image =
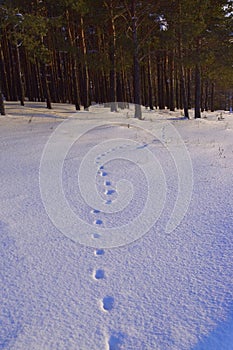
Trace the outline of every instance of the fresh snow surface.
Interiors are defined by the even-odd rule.
[[[25,350],[227,350],[233,349],[233,199],[232,191],[233,176],[233,114],[222,112],[222,120],[219,113],[205,113],[205,118],[198,120],[185,120],[180,112],[142,110],[145,120],[138,122],[142,129],[133,127],[133,108],[113,113],[103,106],[92,106],[89,111],[74,112],[71,105],[54,105],[54,110],[48,111],[41,103],[28,103],[23,107],[7,102],[6,106],[7,116],[0,118],[0,157],[1,161],[0,178],[1,183],[0,220],[0,349]],[[64,195],[75,215],[93,227],[92,246],[78,243],[56,227],[48,216],[42,198],[40,186],[40,165],[45,146],[54,131],[71,115],[77,120],[77,127],[86,121],[90,128],[102,120],[104,125],[89,131],[70,147],[63,164],[62,180]],[[113,227],[121,227],[137,218],[147,204],[147,182],[143,169],[129,160],[114,156],[120,151],[111,146],[111,140],[126,139],[121,148],[127,148],[129,140],[135,142],[135,150],[131,145],[127,155],[150,150],[163,170],[166,187],[166,198],[159,218],[149,230],[135,240],[133,231],[131,241],[109,249],[98,243],[101,238],[101,228],[109,229],[109,236]],[[131,182],[128,205],[117,213],[106,212],[90,205],[82,198],[78,181],[79,166],[87,153],[105,141],[108,148],[94,159],[99,168],[94,181],[102,203],[110,209],[119,196],[117,182],[123,179]],[[171,233],[166,233],[166,227],[176,202],[179,191],[177,165],[165,144],[171,145],[181,156],[185,145],[192,161],[192,175],[184,165],[181,176],[182,182],[193,180],[192,196],[183,219]],[[173,126],[180,135],[180,140],[166,136],[167,125]],[[164,139],[164,143],[149,132],[156,128]],[[87,173],[87,183],[82,184],[88,193],[89,186]],[[65,133],[66,140],[72,135]],[[83,232],[76,232],[81,238]]]

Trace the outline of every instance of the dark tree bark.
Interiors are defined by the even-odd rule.
[[[71,71],[72,93],[72,99],[73,99],[72,103],[74,103],[76,110],[80,110],[80,93],[79,89],[78,72],[77,58],[75,54],[75,50],[76,48],[75,44],[76,40],[76,32],[74,26],[74,22],[72,16],[72,12],[71,14],[69,10],[66,10],[67,29],[68,33],[69,42],[71,50],[71,55],[70,53],[71,58],[70,60],[71,64],[70,73]]]
[[[182,32],[181,23],[179,23],[178,36],[178,51],[180,70],[180,79],[181,95],[184,112],[184,116],[187,118],[189,118],[188,104],[187,94],[187,90],[185,76],[185,72],[183,58],[183,51]],[[179,13],[181,19],[182,17],[181,2],[180,4],[179,2]]]
[[[45,63],[43,63],[41,64],[42,80],[43,88],[44,92],[44,96],[46,100],[47,107],[48,109],[52,109],[51,101],[51,97],[48,83],[47,74],[47,67]]]
[[[37,96],[38,101],[44,102],[45,100],[45,98],[43,92],[43,88],[42,77],[40,69],[40,65],[38,59],[35,59],[35,70],[36,80]]]
[[[80,110],[80,101],[79,88],[78,84],[77,69],[77,62],[76,58],[73,58],[72,61],[72,72],[73,82],[72,80],[73,86],[73,102],[75,106],[76,110]]]
[[[195,119],[200,118],[201,118],[201,79],[200,74],[201,76],[199,64],[197,62],[195,69]]]
[[[62,103],[66,103],[67,99],[65,92],[66,91],[65,87],[64,70],[64,63],[62,59],[62,53],[58,52],[56,56],[57,58],[57,63],[58,81],[58,87],[60,99]]]
[[[89,75],[87,59],[87,52],[85,35],[84,26],[84,21],[82,15],[80,19],[81,31],[81,43],[83,55],[83,87],[82,92],[83,100],[82,102],[85,110],[87,110],[90,105],[89,90]]]
[[[17,87],[19,99],[22,106],[24,106],[25,94],[24,89],[23,78],[23,74],[22,74],[20,58],[19,49],[17,45],[17,43],[14,48],[15,50],[15,61],[17,77]]]
[[[1,70],[0,74],[2,74],[2,86],[4,86],[4,91],[6,99],[7,100],[11,99],[10,98],[10,95],[8,82],[6,68],[5,61],[2,48],[1,41],[0,43],[0,58]]]
[[[188,103],[187,95],[187,91],[185,81],[185,73],[184,68],[182,63],[181,62],[180,71],[180,79],[181,93],[183,105],[184,112],[184,116],[187,118],[189,118]]]
[[[158,98],[158,105],[160,110],[165,109],[165,101],[164,96],[165,98],[164,87],[164,77],[163,57],[162,59],[161,54],[160,52],[157,56],[157,80]]]
[[[125,89],[124,82],[121,72],[120,74],[118,71],[117,76],[117,100],[119,108],[124,109],[126,105]]]
[[[214,101],[215,87],[214,83],[212,83],[211,86],[211,91],[210,106],[211,112],[214,112]]]
[[[175,66],[175,104],[177,109],[181,109],[182,107],[180,93],[180,79],[179,68],[177,64]]]
[[[134,117],[140,119],[142,119],[141,103],[141,78],[140,73],[139,52],[139,48],[137,31],[137,27],[136,6],[136,0],[132,0],[131,5],[132,26],[133,44],[133,79],[134,95],[135,113]]]
[[[5,115],[6,114],[5,111],[5,107],[3,97],[1,85],[1,75],[0,77],[0,113],[1,115]]]
[[[151,55],[149,50],[148,57],[147,67],[148,75],[148,103],[150,110],[152,110],[154,109],[153,98],[153,91],[152,80],[152,76],[151,59]]]
[[[148,107],[148,92],[147,85],[146,72],[146,68],[147,67],[143,66],[141,68],[141,104],[144,106]]]
[[[204,101],[204,110],[207,111],[209,110],[209,86],[208,81],[205,82],[205,86]]]
[[[124,105],[123,107],[126,107],[128,102],[130,101],[129,82],[127,78],[127,74],[125,66],[124,57],[122,50],[121,51],[121,77],[122,97],[121,101],[122,101]]]
[[[116,32],[114,15],[113,10],[113,4],[112,0],[111,0],[109,4],[109,17],[110,15],[109,24],[109,31],[110,35],[109,42],[109,48],[110,68],[110,100],[111,104],[110,109],[111,107],[111,112],[116,112],[117,110],[117,90],[116,69]]]
[[[169,107],[171,111],[175,111],[174,98],[174,56],[173,51],[172,51],[169,56],[169,83],[170,87],[169,102]]]
[[[12,45],[8,40],[8,44],[9,56],[8,55],[9,62],[9,67],[8,82],[9,80],[11,94],[10,95],[10,100],[16,101],[18,100],[17,87],[17,79],[18,75],[16,70],[15,55],[15,51],[12,46]]]
[[[168,62],[168,58],[166,53],[165,52],[163,59],[163,74],[164,78],[165,92],[165,107],[168,107],[170,110],[170,97],[169,99],[170,93],[170,87],[168,75],[168,68],[167,70]]]
[[[192,95],[191,91],[192,85],[191,80],[192,82],[192,73],[191,69],[188,69],[187,72],[187,97],[188,109],[191,109],[192,107]]]

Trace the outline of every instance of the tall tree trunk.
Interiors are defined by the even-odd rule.
[[[117,111],[117,90],[116,69],[116,35],[115,22],[113,10],[113,4],[112,0],[111,0],[109,6],[110,17],[109,26],[110,37],[109,48],[110,68],[110,96],[111,108],[111,112],[113,112]]]
[[[53,49],[52,57],[51,70],[51,81],[54,83],[50,85],[51,93],[51,98],[53,102],[59,103],[61,102],[59,94],[59,88],[58,81],[57,60],[54,46]],[[52,39],[51,42],[53,42]],[[52,44],[53,46],[53,43]]]
[[[169,77],[170,89],[169,100],[169,107],[171,111],[175,111],[174,98],[174,55],[173,51],[172,51],[169,56]]]
[[[122,71],[121,76],[121,80],[122,92],[123,96],[122,101],[124,104],[124,108],[126,108],[128,101],[129,103],[130,96],[129,98],[128,87],[128,81],[126,71],[124,60],[124,57],[122,49],[121,52],[121,69]]]
[[[38,59],[35,58],[35,69],[36,83],[37,93],[37,97],[38,101],[43,101],[44,103],[45,99],[43,93],[43,89],[42,76],[40,70],[40,65]]]
[[[131,104],[132,103],[134,102],[133,95],[133,87],[132,83],[128,77],[127,79],[127,90],[128,100]]]
[[[28,97],[29,101],[34,101],[35,95],[34,82],[35,84],[35,77],[32,71],[32,68],[30,60],[28,58],[28,54],[26,50],[24,48],[22,64],[24,67],[24,77],[25,91],[25,95]]]
[[[153,92],[152,81],[152,77],[151,60],[151,56],[150,51],[149,49],[148,56],[147,68],[148,70],[148,97],[149,101],[148,102],[150,110],[152,110],[154,109],[153,98]]]
[[[24,106],[25,94],[24,90],[24,86],[22,76],[21,64],[20,59],[19,49],[17,45],[16,43],[14,48],[15,50],[15,56],[16,60],[15,60],[17,76],[17,83],[19,99],[22,106]]]
[[[57,57],[58,61],[58,65],[59,83],[59,89],[61,97],[62,104],[67,102],[67,95],[65,87],[65,80],[64,76],[65,68],[65,58],[63,53],[63,57],[62,58],[62,53],[58,52]]]
[[[16,74],[15,69],[15,65],[14,52],[12,46],[10,42],[7,38],[7,35],[3,35],[2,42],[3,50],[4,52],[5,62],[7,62],[6,68],[7,80],[9,89],[9,93],[8,100],[17,101],[16,81],[15,80]]]
[[[141,103],[141,80],[140,73],[139,52],[139,48],[137,31],[137,27],[136,6],[136,0],[132,0],[131,5],[132,5],[131,9],[132,23],[133,45],[133,76],[134,96],[135,112],[134,117],[140,119],[142,119]]]
[[[1,115],[5,115],[6,114],[5,111],[5,107],[3,97],[1,85],[1,75],[0,77],[0,113]]]
[[[83,54],[83,61],[84,59],[83,66],[83,92],[82,90],[83,98],[83,105],[85,110],[87,110],[90,105],[89,92],[89,75],[87,59],[87,52],[85,36],[84,25],[83,17],[81,16],[80,20],[81,28],[81,42]]]
[[[161,53],[158,53],[157,58],[157,81],[158,97],[158,101],[159,109],[165,109],[164,91],[164,79],[163,60],[161,56]]]
[[[199,63],[197,63],[195,67],[195,119],[200,118],[201,118],[201,76]]]
[[[214,112],[214,101],[215,87],[214,83],[212,83],[211,86],[211,93],[210,106],[211,112]]]
[[[184,68],[183,63],[181,63],[180,70],[180,79],[181,91],[183,106],[184,112],[184,116],[187,118],[189,118],[188,103],[187,95],[187,91],[185,81],[185,72]]]
[[[191,109],[192,107],[192,102],[191,95],[192,97],[191,90],[191,84],[192,78],[191,76],[192,72],[190,68],[187,71],[187,95],[188,105],[188,109]]]
[[[4,91],[6,99],[7,100],[9,100],[10,97],[9,88],[7,77],[6,68],[3,52],[1,42],[0,43],[0,61],[2,68],[2,86],[4,86]]]
[[[187,91],[185,77],[185,72],[183,60],[183,50],[182,35],[182,31],[181,24],[179,25],[178,42],[178,50],[180,69],[180,80],[181,94],[184,112],[184,116],[189,119],[188,102],[187,95]],[[182,15],[181,3],[179,3],[179,13],[181,19],[183,14]]]
[[[125,107],[126,102],[125,93],[124,84],[123,80],[122,75],[121,73],[117,73],[117,100],[119,108],[124,109]]]
[[[178,66],[178,64],[176,64],[175,67],[175,104],[177,109],[181,109],[182,107],[181,99],[180,94],[180,72],[179,72],[180,70]]]
[[[75,106],[76,110],[80,110],[80,98],[79,89],[77,73],[77,62],[76,58],[73,58],[72,61],[72,66],[73,88],[73,102]]]
[[[52,109],[51,100],[50,92],[48,83],[47,74],[47,67],[45,63],[43,63],[41,64],[42,80],[43,88],[44,92],[44,96],[46,100],[47,107],[48,109]]]
[[[77,72],[77,59],[75,54],[74,53],[75,45],[76,35],[74,27],[74,23],[72,22],[70,17],[71,17],[69,10],[66,11],[66,16],[68,27],[67,29],[68,31],[69,42],[72,49],[71,56],[71,60],[72,69],[71,67],[72,75],[73,101],[75,105],[76,110],[80,110],[80,96],[78,79]]]
[[[200,118],[201,118],[201,72],[199,60],[200,48],[200,39],[197,39],[196,46],[196,57],[197,61],[195,67],[195,119]]]
[[[168,53],[164,52],[163,59],[163,75],[164,79],[165,93],[165,107],[171,108],[170,107],[169,100],[170,90],[168,74],[168,68],[167,70],[168,63],[168,59],[167,54]]]
[[[207,80],[205,83],[205,93],[204,97],[205,95],[204,100],[204,110],[207,111],[209,110],[209,85]]]
[[[146,67],[144,66],[140,68],[141,72],[141,104],[144,106],[148,107],[148,91],[147,86],[146,71]]]

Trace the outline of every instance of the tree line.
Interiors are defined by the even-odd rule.
[[[110,103],[112,111],[125,107],[125,103],[136,103],[135,116],[141,119],[141,105],[154,109],[184,109],[184,116],[189,117],[190,108],[195,108],[195,118],[200,118],[203,110],[228,109],[232,105],[233,81],[233,6],[231,1],[223,0],[171,0],[145,1],[127,0],[123,1],[113,0],[33,0],[9,0],[0,2],[0,102],[1,114],[5,114],[4,101],[19,101],[24,106],[25,100],[45,102],[48,108],[52,108],[52,103],[73,103],[76,110],[87,109],[93,103]]]

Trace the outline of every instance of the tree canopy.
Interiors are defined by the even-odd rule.
[[[156,1],[116,0],[33,0],[8,0],[0,1],[0,94],[7,100],[19,100],[23,106],[25,100],[34,101],[46,101],[49,109],[53,102],[73,103],[77,109],[88,108],[91,103],[111,103],[112,111],[124,107],[125,103],[131,102],[151,108],[170,109],[183,108],[185,116],[189,117],[189,108],[195,108],[195,117],[199,118],[203,110],[226,109],[232,106],[233,84],[233,1],[213,0],[160,0]],[[140,107],[135,112],[136,117],[141,117]],[[4,113],[3,106],[0,113]]]

